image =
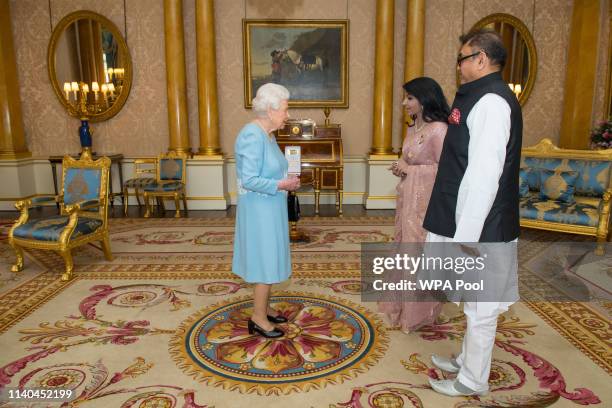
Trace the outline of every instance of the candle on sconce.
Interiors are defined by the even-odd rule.
[[[102,84],[101,87],[101,91],[103,95],[103,98],[107,107],[108,107],[108,101],[107,96],[108,88],[107,84]]]
[[[65,82],[63,88],[64,91],[66,96],[66,99],[69,100],[69,94],[71,90],[71,84],[69,82]]]
[[[75,101],[76,99],[77,101],[77,93],[79,89],[79,86],[77,82],[71,82],[71,89],[74,94]]]
[[[96,81],[92,82],[91,90],[94,92],[94,98],[96,102],[98,98],[99,86],[98,82],[94,82]]]
[[[514,85],[513,83],[509,83],[508,85],[512,92],[514,92]]]
[[[112,98],[110,99],[114,98],[114,94],[115,88],[113,83],[109,83],[107,87],[107,88],[109,92],[109,96]]]
[[[516,84],[514,88],[514,92],[517,97],[517,99],[522,91],[522,88],[520,84]]]
[[[89,91],[89,85],[87,84],[83,84],[82,86],[82,90],[85,94],[86,96]]]

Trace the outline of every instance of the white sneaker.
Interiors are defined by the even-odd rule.
[[[451,373],[459,373],[460,367],[457,363],[455,359],[449,359],[433,354],[431,358],[432,363],[438,368],[444,371]]]
[[[475,391],[460,383],[456,380],[437,380],[429,379],[429,382],[433,390],[441,394],[453,397],[458,396],[471,396],[475,395],[482,396],[488,394],[488,390],[479,391]]]

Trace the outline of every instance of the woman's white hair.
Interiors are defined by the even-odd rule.
[[[284,86],[272,83],[267,83],[258,88],[255,98],[252,101],[252,108],[257,116],[265,116],[270,108],[276,110],[280,108],[280,105],[283,100],[289,100],[290,94],[288,90]]]

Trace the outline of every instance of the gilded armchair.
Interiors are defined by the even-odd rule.
[[[71,249],[95,241],[100,241],[106,260],[112,260],[107,221],[108,191],[110,159],[106,157],[93,161],[89,154],[83,154],[79,161],[65,155],[62,164],[62,193],[57,196],[46,196],[18,201],[15,205],[21,213],[18,219],[9,232],[8,241],[15,251],[17,260],[11,268],[12,272],[20,272],[24,266],[24,248],[57,251],[65,261],[65,270],[61,278],[66,281],[71,279],[74,268]],[[29,209],[41,205],[47,202],[56,202],[60,204],[60,215],[36,219],[29,219]]]
[[[144,217],[146,218],[150,217],[152,211],[150,199],[154,197],[160,199],[162,204],[164,198],[173,198],[175,203],[176,212],[175,217],[180,219],[180,200],[182,199],[185,212],[187,212],[186,191],[186,165],[187,155],[184,153],[171,151],[167,153],[159,155],[156,160],[156,179],[154,183],[151,183],[143,187],[146,210]]]

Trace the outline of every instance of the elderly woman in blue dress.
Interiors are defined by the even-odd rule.
[[[287,191],[296,190],[300,185],[298,176],[287,174],[288,164],[283,153],[278,146],[272,132],[282,127],[289,117],[288,110],[289,91],[284,86],[268,83],[259,88],[253,102],[253,110],[256,116],[254,120],[242,128],[235,143],[235,151],[238,197],[232,271],[247,282],[254,283],[254,306],[252,315],[248,322],[249,334],[257,333],[265,337],[274,338],[283,336],[284,332],[273,325],[276,323],[285,323],[287,319],[269,306],[269,298],[272,284],[279,283],[288,279],[291,273],[291,266],[287,203]]]

